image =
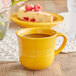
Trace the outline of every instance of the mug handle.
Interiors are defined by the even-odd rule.
[[[61,52],[65,46],[67,41],[67,40],[66,36],[61,33],[57,33],[57,37],[62,36],[64,39],[62,45],[61,44],[60,48],[55,51],[55,56]]]

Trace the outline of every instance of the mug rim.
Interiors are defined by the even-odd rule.
[[[31,39],[45,39],[55,37],[57,34],[56,30],[48,28],[45,28],[41,27],[43,28],[27,28],[21,29],[16,32],[16,35],[21,38],[23,38],[26,39],[24,38]],[[19,32],[23,30],[27,30],[25,29],[31,29],[29,30],[34,29],[39,29],[37,30],[41,29],[44,30],[42,29],[47,29],[51,31],[54,31],[56,33],[53,35],[48,37],[38,38],[25,37],[19,35]]]

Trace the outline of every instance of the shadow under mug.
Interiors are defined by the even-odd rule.
[[[60,53],[65,46],[67,41],[66,37],[61,33],[58,33],[54,30],[47,28],[27,28],[17,31],[17,33],[16,33],[18,38],[19,48],[19,58],[22,65],[28,69],[34,70],[38,70],[46,68],[51,65],[53,61],[55,56]],[[37,34],[35,33],[42,34],[47,34],[51,35],[48,37],[38,38],[24,37],[23,36],[23,35],[32,34]],[[55,50],[55,42],[57,37],[60,37],[58,36],[62,36],[64,39],[62,44],[59,49]]]

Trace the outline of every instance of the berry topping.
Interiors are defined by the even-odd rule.
[[[25,5],[26,12],[27,11],[32,11],[33,10],[33,6],[31,5]]]
[[[35,19],[30,19],[31,22],[35,22]]]
[[[40,4],[36,4],[34,7],[34,10],[37,11],[41,11],[42,9],[41,5]]]
[[[24,17],[24,19],[22,20],[28,21],[30,19],[28,17]]]

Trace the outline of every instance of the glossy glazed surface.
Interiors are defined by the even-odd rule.
[[[27,29],[23,29],[19,31],[16,33],[18,37],[19,47],[19,55],[21,64],[25,67],[29,69],[36,70],[38,70],[46,68],[50,65],[51,65],[53,61],[55,56],[62,51],[63,48],[65,47],[67,39],[66,38],[62,33],[58,33],[55,31],[50,29],[42,28],[25,28]],[[35,34],[33,33],[48,34],[52,36],[40,38],[35,38],[23,37],[23,35],[28,34]],[[64,39],[64,40],[61,46],[58,50],[55,51],[55,43],[56,39],[58,36],[62,36]]]
[[[55,18],[54,22],[47,22],[49,23],[45,22],[39,22],[41,23],[37,22],[28,22],[20,20],[17,16],[17,13],[15,13],[10,16],[10,20],[22,27],[45,27],[49,28],[53,27],[58,24],[64,21],[64,17],[61,16],[57,14],[53,13],[48,13],[51,14],[55,17]]]

